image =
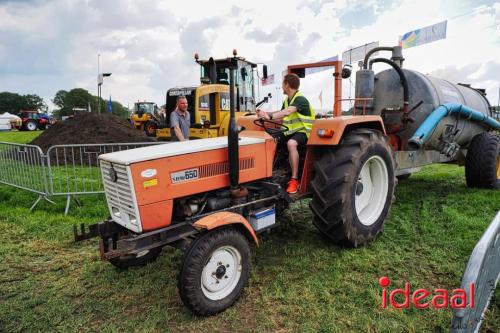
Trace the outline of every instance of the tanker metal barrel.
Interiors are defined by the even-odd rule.
[[[402,150],[413,150],[421,147],[432,150],[442,150],[445,143],[452,143],[462,147],[467,147],[473,137],[488,128],[497,128],[497,124],[491,116],[490,105],[482,92],[465,85],[456,85],[442,79],[436,78],[408,69],[401,69],[407,82],[408,106],[405,105],[401,74],[393,68],[375,74],[369,69],[360,70],[356,74],[356,98],[370,99],[366,105],[367,113],[370,114],[383,116],[387,132],[399,137]],[[442,105],[461,105],[460,111],[446,112],[422,137],[422,131],[418,131],[431,114]],[[475,112],[464,111],[471,109]],[[423,140],[416,140],[419,136]]]

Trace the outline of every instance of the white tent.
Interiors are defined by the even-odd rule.
[[[8,130],[12,129],[14,123],[18,123],[18,125],[20,125],[22,120],[21,119],[21,118],[15,115],[6,112],[2,114],[0,114],[0,130]]]

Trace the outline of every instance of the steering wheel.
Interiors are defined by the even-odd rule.
[[[253,121],[254,124],[259,127],[264,128],[264,130],[274,138],[278,138],[284,135],[284,133],[288,131],[289,127],[281,123],[262,118],[258,118]],[[279,128],[266,126],[266,124],[271,124],[278,127]]]

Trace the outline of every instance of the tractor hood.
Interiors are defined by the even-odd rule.
[[[224,148],[227,148],[228,144],[227,137],[218,137],[216,138],[212,138],[188,141],[167,143],[163,144],[128,150],[104,154],[99,156],[99,159],[113,163],[124,165],[129,165],[135,163],[168,157],[188,154]],[[265,139],[261,138],[245,137],[239,137],[239,146],[257,144],[265,142]]]

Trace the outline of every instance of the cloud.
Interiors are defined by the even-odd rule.
[[[212,17],[190,23],[185,27],[180,30],[180,44],[184,53],[193,55],[201,50],[202,52],[211,53],[211,39],[214,37],[210,33],[222,25],[223,21],[222,17]],[[190,63],[192,59],[186,60]]]
[[[359,28],[364,26],[373,24],[376,20],[377,16],[376,17],[375,7],[372,3],[371,5],[362,6],[347,10],[345,13],[340,16],[340,22],[345,28],[349,29],[355,28]]]
[[[297,8],[300,10],[304,9],[308,9],[311,10],[314,14],[316,17],[321,12],[325,4],[332,3],[334,3],[334,0],[323,0],[319,1],[311,0],[306,0],[299,4]]]
[[[260,28],[256,28],[249,32],[245,33],[245,38],[251,39],[257,42],[264,43],[274,43],[281,39],[281,38],[290,30],[283,25],[282,24],[268,33],[264,31]]]
[[[317,32],[311,32],[306,38],[303,43],[303,46],[305,49],[309,49],[313,47],[321,38],[321,34],[320,34]]]
[[[496,61],[488,61],[481,66],[480,70],[475,73],[472,78],[478,80],[498,80],[499,77],[500,79],[500,62]]]
[[[230,13],[229,14],[234,17],[235,16],[239,16],[243,11],[244,10],[240,7],[236,6],[232,6],[230,10]]]

